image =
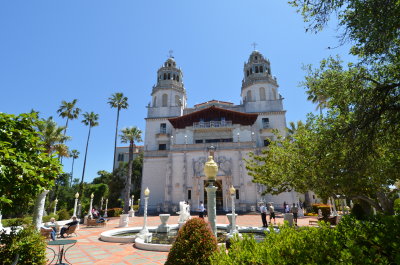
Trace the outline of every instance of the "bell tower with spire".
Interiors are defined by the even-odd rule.
[[[246,112],[256,112],[279,111],[283,111],[282,98],[278,91],[278,84],[276,78],[272,76],[270,61],[263,56],[259,51],[255,50],[250,55],[248,61],[244,63],[244,77],[242,81],[241,95],[244,107]]]
[[[152,97],[152,101],[148,107],[148,118],[163,117],[172,117],[181,116],[183,110],[186,106],[187,99],[186,96],[186,91],[184,87],[183,80],[183,74],[180,68],[177,67],[174,59],[170,53],[170,56],[158,70],[157,73],[157,84],[153,87],[151,95]]]

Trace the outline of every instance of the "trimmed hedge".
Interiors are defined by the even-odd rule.
[[[57,214],[53,214],[53,213],[46,216],[43,216],[42,221],[43,222],[45,223],[50,221],[51,218],[55,218],[56,221],[59,220],[59,216]]]
[[[17,226],[25,225],[27,226],[32,225],[32,217],[28,216],[28,217],[19,218],[3,219],[2,218],[2,223],[4,227]]]
[[[297,228],[285,226],[280,226],[280,232],[277,233],[272,230],[261,243],[257,243],[253,238],[245,237],[241,240],[233,240],[231,248],[227,254],[224,247],[212,256],[212,264],[224,265],[225,264],[249,264],[253,265],[270,264],[400,264],[400,216],[380,216],[372,217],[367,221],[361,221],[351,216],[344,216],[336,228],[331,228],[322,222],[320,223],[321,227],[303,227]]]
[[[68,210],[66,209],[62,209],[57,212],[58,214],[59,220],[69,220],[71,217]]]
[[[210,264],[210,260],[209,258],[217,249],[217,240],[206,222],[200,218],[192,218],[186,222],[179,231],[176,240],[172,246],[167,258],[166,265],[205,264]]]

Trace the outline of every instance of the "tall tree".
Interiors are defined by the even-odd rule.
[[[28,208],[33,198],[44,190],[49,188],[54,185],[54,181],[61,172],[61,168],[58,161],[46,152],[44,148],[44,143],[41,139],[36,129],[44,121],[39,121],[36,113],[15,115],[0,113],[0,211],[1,216],[1,211],[6,214],[20,214],[25,212]]]
[[[98,121],[99,117],[99,115],[93,112],[87,113],[89,112],[86,112],[83,114],[84,118],[82,121],[86,126],[89,126],[87,141],[85,151],[84,162],[81,180],[80,185],[80,192],[78,193],[82,194],[83,188],[83,184],[85,173],[86,164],[88,148],[91,132],[91,128],[99,125]]]
[[[67,102],[63,100],[61,103],[61,105],[57,111],[58,114],[59,112],[59,116],[63,118],[66,118],[66,123],[64,129],[64,134],[65,136],[68,126],[69,119],[70,120],[77,119],[79,116],[80,110],[81,112],[80,108],[76,107],[75,106],[77,102],[77,99],[75,99],[70,102]]]
[[[54,152],[58,152],[58,156],[65,157],[69,156],[68,147],[63,143],[71,138],[62,133],[65,128],[64,126],[58,126],[56,122],[50,117],[46,120],[42,118],[42,122],[37,125],[37,128],[40,133],[40,137],[44,144],[45,152],[49,155],[53,154]]]
[[[123,93],[118,92],[113,94],[112,94],[110,98],[108,100],[108,104],[109,104],[111,108],[117,108],[117,116],[116,121],[115,136],[114,147],[113,166],[113,172],[115,168],[115,166],[116,148],[117,142],[118,128],[119,118],[119,114],[121,109],[127,109],[129,105],[128,102],[128,98],[123,95]]]
[[[141,130],[136,127],[131,127],[121,130],[122,134],[123,135],[120,135],[122,144],[123,143],[129,143],[129,156],[128,169],[128,173],[126,177],[126,181],[124,199],[124,212],[127,214],[129,210],[129,205],[131,186],[132,173],[133,163],[133,157],[134,145],[135,141],[137,142],[141,142],[142,140],[141,136],[142,132]]]
[[[75,159],[79,158],[80,152],[78,150],[74,149],[73,150],[72,149],[70,153],[70,157],[72,157],[73,161],[72,159],[72,163],[71,174],[70,185],[72,185],[73,174],[74,168],[74,163]]]

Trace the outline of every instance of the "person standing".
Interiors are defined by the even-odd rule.
[[[274,220],[274,224],[276,224],[275,214],[273,205],[271,203],[267,204],[269,205],[268,209],[270,214],[270,225],[272,222],[272,217]]]
[[[293,205],[291,209],[291,213],[293,213],[293,219],[296,226],[297,226],[298,212],[299,209],[298,208],[296,204],[294,202]]]
[[[202,201],[200,201],[200,205],[198,210],[199,212],[199,218],[205,219],[204,218],[204,213],[205,209],[204,205]]]
[[[267,227],[268,225],[266,217],[267,213],[267,208],[266,208],[264,203],[262,204],[261,204],[260,208],[262,223],[263,223],[263,227]]]

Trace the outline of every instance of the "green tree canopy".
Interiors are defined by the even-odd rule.
[[[34,200],[36,195],[43,190],[49,188],[53,185],[57,175],[61,173],[61,169],[58,161],[53,157],[48,155],[40,136],[36,128],[42,125],[44,121],[39,121],[36,113],[16,115],[0,113],[0,209],[5,213],[9,213],[15,211],[15,209],[24,209],[28,204]]]

